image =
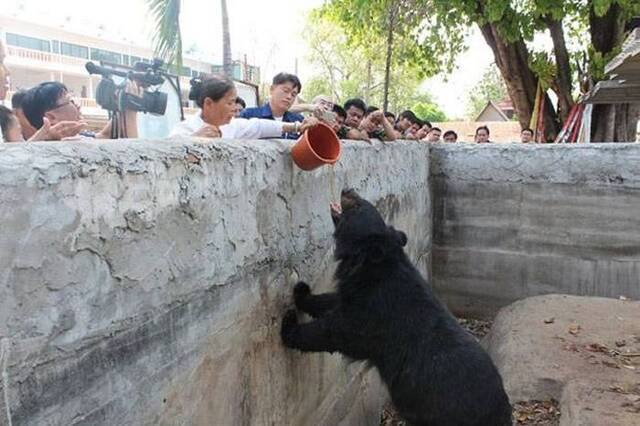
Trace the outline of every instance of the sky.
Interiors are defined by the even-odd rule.
[[[313,8],[321,5],[325,0],[227,0],[230,24],[232,50],[234,59],[243,59],[245,54],[249,63],[260,66],[263,80],[268,80],[276,73],[282,71],[294,72],[296,68],[303,83],[313,75],[313,70],[306,62],[306,46],[302,36],[306,14]],[[90,31],[101,26],[109,38],[121,41],[126,38],[131,43],[150,47],[153,32],[145,0],[2,0],[2,12],[48,25],[61,26],[71,30]],[[458,58],[456,71],[446,78],[437,77],[425,82],[423,86],[449,117],[464,117],[467,94],[479,80],[487,66],[493,62],[493,56],[478,31],[474,31],[468,41],[470,49]],[[181,19],[184,52],[192,50],[195,57],[216,63],[221,63],[222,30],[219,0],[183,0]]]

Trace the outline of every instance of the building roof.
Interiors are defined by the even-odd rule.
[[[623,45],[622,50],[615,58],[606,65],[605,72],[610,76],[610,80],[602,81],[598,82],[585,97],[585,102],[596,104],[612,104],[619,103],[640,102],[640,28],[636,28],[630,35]]]
[[[492,101],[488,101],[487,105],[485,106],[476,119],[476,121],[489,121],[483,118],[483,117],[493,112],[498,115],[500,119],[495,121],[509,121],[509,119],[503,110],[497,105]]]
[[[504,112],[509,111],[513,111],[514,107],[513,103],[510,98],[506,98],[495,104],[497,107]]]

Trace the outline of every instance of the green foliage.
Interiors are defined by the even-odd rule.
[[[550,88],[556,78],[557,73],[557,69],[555,64],[551,58],[549,52],[532,52],[529,62],[529,66],[538,77],[544,90],[546,90]]]
[[[499,72],[495,66],[490,66],[485,71],[482,78],[476,86],[470,91],[468,100],[467,113],[467,118],[474,121],[489,101],[499,102],[508,97],[507,88]]]
[[[146,0],[155,24],[154,46],[155,54],[170,64],[174,64],[180,70],[182,66],[182,40],[179,20],[181,5],[181,0]]]
[[[307,59],[316,71],[315,75],[304,83],[302,97],[307,101],[321,94],[332,96],[337,102],[342,103],[348,98],[361,97],[369,104],[381,107],[383,102],[383,91],[385,56],[384,38],[380,36],[370,37],[367,45],[351,44],[347,35],[340,26],[320,12],[314,11],[308,18],[304,33],[308,48]],[[396,112],[406,109],[415,103],[429,101],[429,95],[420,92],[419,87],[422,81],[420,74],[410,62],[398,61],[394,65],[389,93],[389,110]]]
[[[437,105],[433,103],[423,102],[418,102],[411,107],[411,110],[422,120],[426,120],[432,122],[442,122],[447,121],[446,115]]]
[[[393,65],[402,64],[413,66],[420,77],[432,76],[444,70],[451,71],[457,54],[463,50],[467,26],[456,17],[456,11],[452,8],[437,16],[432,15],[433,4],[441,1],[409,0],[331,0],[318,10],[325,19],[335,23],[342,28],[350,46],[368,47],[372,40],[386,40],[388,35],[389,22],[393,22]]]

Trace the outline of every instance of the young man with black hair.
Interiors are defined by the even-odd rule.
[[[395,128],[404,136],[412,127],[412,126],[420,121],[417,117],[413,112],[409,110],[405,110],[400,114],[396,124],[395,123]]]
[[[365,131],[360,130],[360,126],[366,113],[367,107],[363,100],[358,98],[354,98],[346,101],[344,105],[345,117],[342,125],[336,133],[340,139],[363,140],[369,141],[369,137]]]
[[[391,112],[388,111],[384,113],[384,114],[388,121],[394,125],[395,125],[396,121],[396,115]]]
[[[367,107],[363,100],[358,98],[354,98],[346,101],[344,105],[344,109],[347,115],[345,122],[346,126],[357,129],[360,125],[360,124],[366,113]]]
[[[239,117],[244,118],[259,118],[280,121],[290,123],[297,122],[301,122],[305,119],[301,114],[289,111],[301,90],[301,83],[299,79],[296,75],[285,73],[279,73],[273,78],[270,90],[270,97],[268,103],[260,107],[246,108],[241,112]],[[298,139],[299,133],[284,133],[282,137],[286,139]]]
[[[344,125],[346,118],[346,113],[344,109],[340,105],[334,104],[332,110],[334,114],[334,120],[332,124],[332,128],[338,135]]]
[[[235,117],[239,117],[241,113],[246,107],[246,102],[240,97],[236,97],[235,104]]]
[[[37,131],[29,140],[60,140],[70,138],[90,138],[111,139],[112,121],[108,123],[103,130],[96,134],[85,132],[86,124],[82,119],[80,108],[75,102],[65,85],[58,82],[51,81],[42,83],[28,90],[22,100],[22,110],[29,123]],[[137,111],[126,110],[124,114],[125,132],[128,138],[137,138]],[[140,90],[132,81],[127,84],[127,92],[138,95]]]
[[[19,123],[24,140],[28,140],[35,134],[36,130],[29,122],[25,116],[22,108],[22,104],[25,96],[27,92],[26,90],[19,90],[12,95],[11,102],[12,109]]]
[[[457,140],[458,136],[456,132],[451,130],[449,130],[445,132],[443,136],[443,141],[447,143],[453,143],[457,142]]]
[[[528,128],[524,128],[521,132],[521,142],[524,143],[531,143],[533,140],[534,133],[532,129]]]
[[[429,142],[435,143],[440,142],[441,133],[441,129],[437,127],[432,127],[428,134],[427,133],[426,141]]]

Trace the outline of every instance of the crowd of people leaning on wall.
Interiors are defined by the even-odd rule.
[[[199,112],[176,124],[168,136],[194,136],[208,138],[247,139],[276,138],[297,139],[302,132],[322,122],[332,127],[340,139],[348,140],[372,140],[392,141],[401,139],[430,142],[458,142],[458,135],[452,130],[443,131],[420,118],[410,110],[405,110],[398,115],[367,105],[362,99],[353,98],[340,105],[328,96],[317,96],[310,104],[296,103],[297,98],[302,89],[302,84],[296,75],[280,72],[273,79],[267,104],[247,109],[243,99],[238,96],[234,83],[226,77],[215,75],[193,80],[189,97],[199,107]],[[79,105],[65,85],[59,82],[47,81],[33,87],[15,91],[10,102],[11,107],[0,105],[1,141],[8,142],[73,140],[82,139],[108,139],[118,134],[131,138],[138,137],[137,114],[136,110],[125,110],[119,120],[111,120],[98,132],[87,131],[87,124],[83,119]],[[0,42],[0,104],[4,101],[9,88],[9,72],[4,64],[4,49]],[[489,127],[481,126],[476,130],[474,141],[478,143],[491,143]],[[136,82],[128,81],[125,93],[139,95],[143,89]],[[533,131],[524,128],[521,134],[521,142],[532,142]]]

